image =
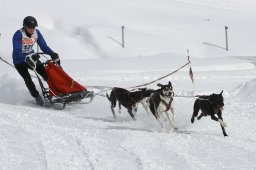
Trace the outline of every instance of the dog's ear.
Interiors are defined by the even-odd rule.
[[[159,83],[156,85],[159,87],[163,87],[163,85]]]
[[[218,95],[222,95],[223,91],[223,89],[220,94]]]
[[[170,88],[172,85],[172,84],[169,80],[168,85]]]

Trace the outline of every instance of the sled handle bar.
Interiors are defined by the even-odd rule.
[[[43,54],[50,55],[43,52],[38,52],[33,54],[45,55]]]
[[[50,61],[47,57],[43,56],[47,59],[47,62],[38,64],[40,65],[43,64],[41,65],[48,63],[48,62],[52,62],[52,61],[58,64],[59,65],[61,64],[57,63],[57,61],[50,59]],[[34,54],[44,55],[45,54],[50,56],[50,55],[43,52],[38,52]]]
[[[45,54],[50,56],[50,55],[43,52],[38,52],[34,54],[43,55]],[[48,60],[46,61],[55,61],[51,59],[49,60],[47,57],[43,56]]]
[[[45,62],[37,63],[37,65],[41,65],[46,64],[49,62],[57,62],[53,60],[48,60]]]
[[[48,58],[44,56],[44,54],[49,55],[50,57],[50,55],[43,52],[36,52],[38,53],[33,53],[40,56],[41,57],[40,55],[43,55],[46,59]]]

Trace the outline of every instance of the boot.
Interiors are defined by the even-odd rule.
[[[44,104],[44,101],[40,95],[39,96],[35,98],[37,104],[41,106],[45,105]]]

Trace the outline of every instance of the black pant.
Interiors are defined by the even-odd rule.
[[[33,82],[29,73],[28,69],[33,70],[31,66],[24,62],[24,63],[19,64],[15,64],[15,67],[24,80],[27,87],[32,97],[33,96],[35,98],[39,96],[39,93],[36,88],[34,83]],[[39,61],[36,67],[36,71],[46,82],[48,78],[48,77],[45,71],[45,69],[43,65],[42,65]]]

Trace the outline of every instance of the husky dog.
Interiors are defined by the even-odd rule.
[[[175,118],[174,110],[172,106],[173,97],[174,95],[173,90],[172,83],[169,81],[167,85],[157,84],[160,88],[161,89],[157,90],[153,93],[151,95],[149,99],[149,106],[152,113],[160,124],[163,129],[163,125],[160,119],[163,112],[165,113],[168,119],[171,126],[176,130],[177,130]],[[170,115],[169,110],[170,110],[172,114],[172,118],[170,118]]]
[[[222,97],[223,90],[220,94],[213,94],[206,96],[207,95],[199,96],[199,98],[195,101],[194,105],[194,109],[193,114],[191,119],[191,123],[194,123],[194,119],[196,116],[199,121],[203,116],[211,116],[211,119],[219,122],[224,136],[228,136],[225,131],[226,123],[223,122],[222,113],[222,112],[224,105],[223,95]],[[198,114],[199,110],[203,111],[202,112],[199,117]],[[218,117],[214,116],[217,114]]]
[[[121,109],[121,105],[127,108],[129,114],[132,118],[133,120],[137,120],[136,119],[133,113],[134,109],[136,112],[137,108],[137,103],[141,101],[143,98],[148,97],[149,97],[152,91],[153,90],[148,90],[145,88],[141,88],[137,91],[133,92],[131,92],[125,89],[117,87],[114,87],[111,92],[110,97],[107,93],[106,95],[108,99],[111,103],[111,110],[113,114],[113,117],[116,118],[116,114],[114,110],[114,109],[116,105],[116,101],[120,102],[119,103],[119,109]]]

